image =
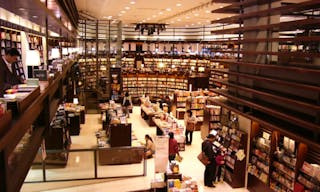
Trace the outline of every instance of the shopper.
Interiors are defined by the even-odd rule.
[[[216,153],[218,154],[215,159],[216,163],[216,169],[214,181],[215,183],[221,181],[222,166],[223,167],[225,163],[225,155],[224,148],[222,148]]]
[[[174,140],[174,133],[172,132],[170,132],[168,133],[169,137],[169,160],[170,162],[174,160],[175,160],[176,155],[179,155],[180,157],[179,151],[179,147],[177,142],[175,138]]]
[[[167,95],[166,94],[164,101],[164,103],[168,104],[167,105],[168,111],[167,111],[170,115],[172,105],[170,97]]]
[[[151,137],[147,134],[145,136],[145,143],[146,141],[145,145],[146,149],[145,156],[145,158],[152,158],[154,153],[155,153],[155,145]]]
[[[195,128],[197,121],[197,117],[194,115],[193,114],[191,110],[187,110],[187,111],[185,115],[184,120],[186,128],[185,133],[186,143],[187,145],[191,145],[192,142],[193,132],[195,129]]]
[[[129,108],[132,108],[132,104],[131,97],[127,91],[125,94],[125,96],[123,100],[123,106],[124,106],[127,117],[129,117]]]
[[[207,166],[206,164],[204,175],[204,185],[208,187],[215,187],[215,185],[213,183],[215,176],[216,163],[215,158],[215,154],[213,150],[213,142],[215,138],[216,137],[212,134],[209,134],[206,140],[202,142],[202,152],[207,156],[209,160],[209,164]]]
[[[2,97],[5,92],[5,90],[12,88],[15,88],[15,85],[23,83],[24,80],[16,74],[16,70],[14,67],[13,63],[17,62],[19,57],[20,57],[20,54],[18,50],[14,48],[10,48],[5,51],[5,55],[2,57],[0,57],[0,97]]]
[[[114,102],[118,102],[119,100],[119,95],[118,91],[114,90],[113,89],[111,98]]]

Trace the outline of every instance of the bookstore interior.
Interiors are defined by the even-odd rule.
[[[212,180],[212,184],[203,184],[203,172],[206,181],[210,171],[215,170],[212,174],[232,189],[242,189],[252,192],[320,192],[320,0],[179,0],[155,2],[144,0],[106,1],[90,0],[20,0],[14,1],[0,0],[0,164],[0,191],[14,192],[29,184],[66,182],[152,176],[147,188],[133,191],[160,191],[181,192],[218,191],[220,184]],[[186,162],[199,167],[201,181],[184,174],[188,168]],[[207,141],[212,147],[215,163],[205,161],[207,154],[203,147]],[[174,160],[170,159],[174,141],[178,147]],[[190,113],[195,120],[191,127],[188,118]],[[90,162],[74,164],[81,158]],[[140,119],[146,129],[136,124]],[[154,168],[149,172],[150,159]],[[189,132],[191,141],[187,141]]]

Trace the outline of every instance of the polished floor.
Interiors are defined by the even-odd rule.
[[[21,189],[22,192],[48,191],[49,192],[80,192],[89,191],[91,192],[106,191],[110,192],[133,191],[145,190],[150,189],[150,183],[155,178],[154,167],[154,159],[147,159],[147,175],[145,176],[117,179],[81,180],[83,181],[61,182],[51,182],[31,184],[24,184]],[[237,189],[232,189],[227,183],[223,182],[216,185],[216,188],[208,188],[203,185],[203,177],[204,167],[197,159],[197,155],[201,149],[201,144],[202,140],[199,131],[194,132],[194,137],[192,145],[186,146],[186,150],[181,153],[183,160],[180,164],[180,172],[185,176],[190,177],[197,182],[199,191],[202,192],[217,191],[234,192],[246,192],[249,191],[243,188]],[[72,136],[72,149],[91,148],[97,145],[95,134],[96,131],[100,129],[102,125],[99,122],[100,115],[94,114],[86,114],[86,124],[82,125],[80,136]],[[90,158],[90,155],[84,154],[72,154],[69,158],[67,168],[56,171],[49,174],[51,178],[67,178],[70,176],[81,175],[82,177],[87,174],[91,175],[93,171],[85,171],[93,169],[91,167],[93,159]],[[146,123],[140,116],[140,107],[134,107],[133,112],[130,116],[129,121],[132,125],[132,131],[139,141],[143,141],[145,134],[148,134],[155,138],[156,132],[155,127],[149,127]],[[136,171],[141,169],[134,166],[126,166],[128,167],[116,168],[108,173],[117,175],[122,173],[135,174]],[[37,177],[41,177],[41,170],[30,170],[28,175],[27,180],[36,180]],[[101,175],[108,174],[101,171]]]

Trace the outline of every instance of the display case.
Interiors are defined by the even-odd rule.
[[[233,126],[222,126],[221,130],[215,132],[218,132],[216,140],[214,144],[216,151],[223,146],[227,149],[227,153],[225,157],[224,179],[231,187],[236,188],[244,187],[245,185],[246,162],[245,157],[247,146],[247,135],[245,132],[241,131],[236,127],[232,125]],[[228,125],[238,123],[234,121]]]
[[[270,169],[270,188],[277,192],[284,191],[294,191],[294,187],[296,175],[297,159],[298,147],[298,143],[294,140],[275,132],[276,148],[273,156],[273,160],[272,165]]]
[[[272,130],[260,126],[257,122],[252,122],[251,127],[251,136],[250,155],[249,162],[250,164],[248,170],[249,175],[248,176],[248,189],[255,191],[271,191],[269,187],[270,163],[271,165],[272,155],[275,149],[274,144],[272,141]]]
[[[298,175],[297,180],[295,184],[295,191],[300,191],[304,192],[311,191],[320,191],[320,171],[319,158],[320,154],[316,150],[309,148],[306,156],[301,167],[298,171]]]

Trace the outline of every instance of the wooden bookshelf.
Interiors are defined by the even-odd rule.
[[[0,47],[1,55],[4,56],[5,54],[5,50],[11,48],[16,48],[22,55],[21,44],[21,32],[13,29],[5,28],[0,28]],[[26,79],[25,73],[23,67],[22,58],[19,58],[17,62],[13,64],[14,66],[15,72],[20,78],[25,79]]]
[[[187,77],[170,74],[146,74],[148,73],[133,74],[123,73],[122,76],[123,87],[123,91],[129,91],[129,94],[133,97],[140,97],[146,93],[148,93],[151,97],[156,98],[160,97],[160,95],[168,95],[173,94],[175,90],[187,90],[188,86],[188,82]]]

